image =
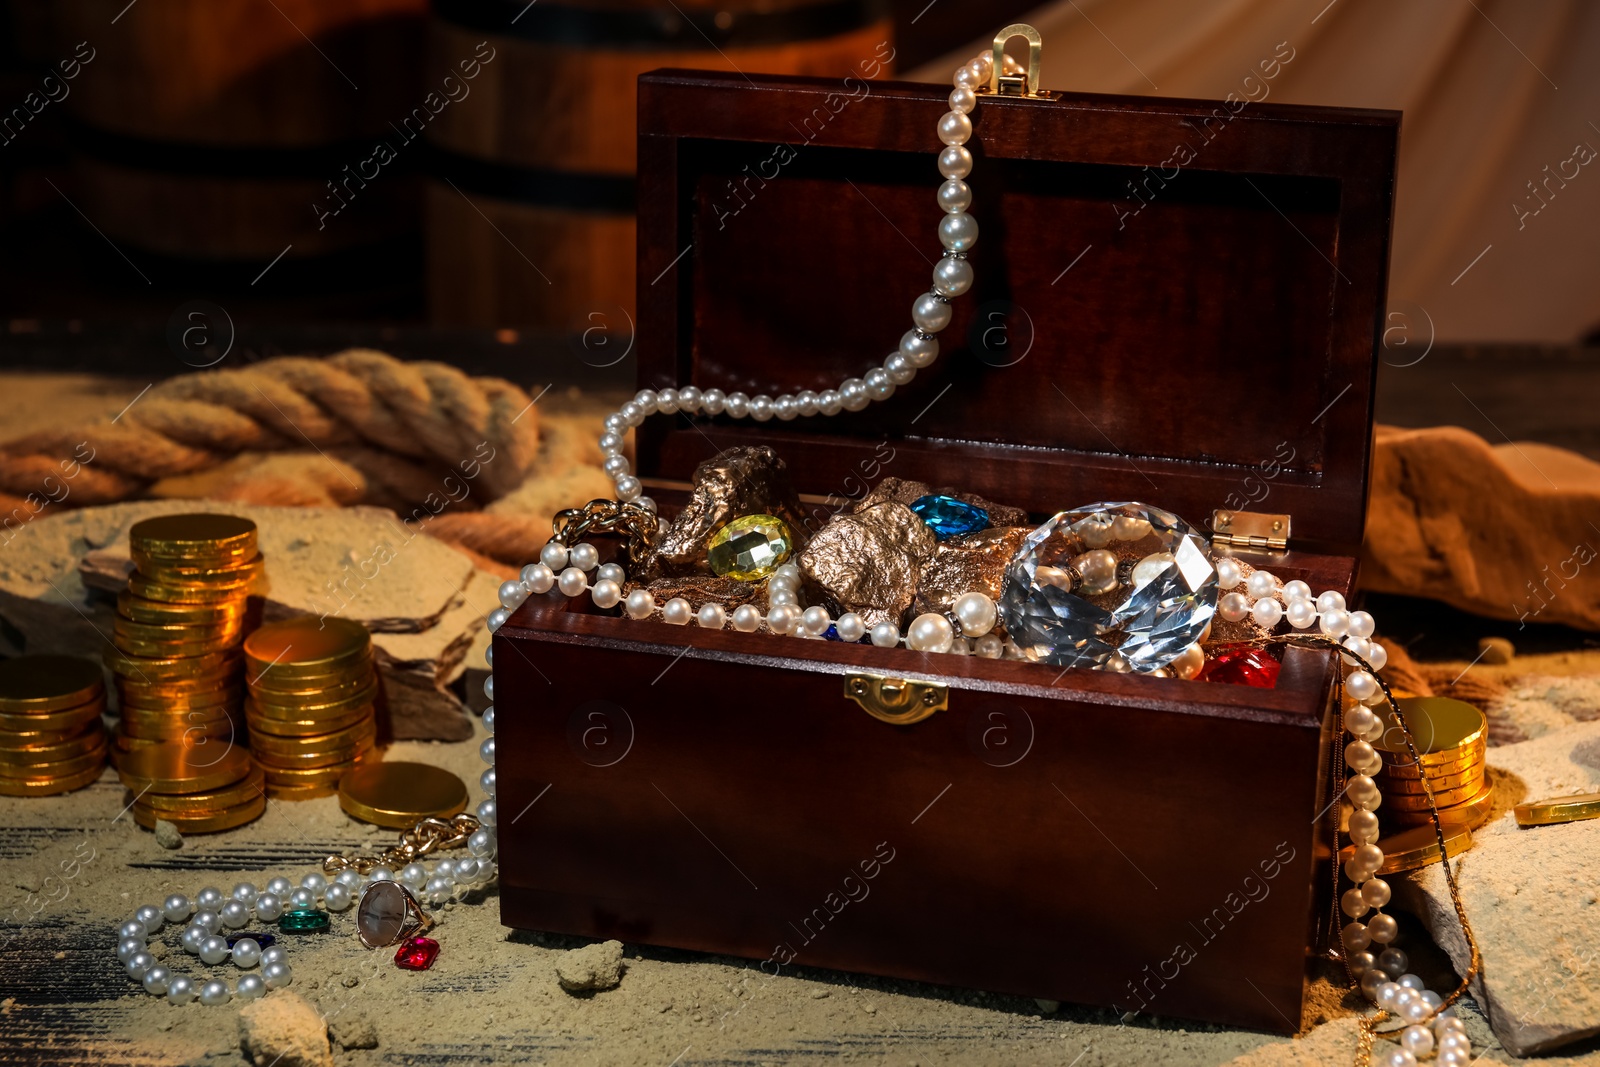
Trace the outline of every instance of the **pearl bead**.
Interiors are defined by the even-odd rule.
[[[1364,703],[1371,703],[1374,697],[1381,692],[1379,685],[1372,675],[1363,670],[1356,670],[1347,675],[1344,681],[1345,690],[1353,698]]]
[[[619,434],[625,433],[629,428],[629,424],[626,418],[620,413],[612,413],[605,418],[603,422],[604,429],[608,432]]]
[[[220,917],[216,911],[204,910],[196,913],[191,920],[191,926],[201,927],[209,934],[215,934],[220,930],[222,925]]]
[[[259,999],[266,991],[265,983],[259,975],[250,974],[241,976],[236,983],[235,998],[242,1001],[248,1001]]]
[[[302,910],[316,907],[316,895],[312,890],[301,887],[292,891],[289,897],[289,904],[291,909]]]
[[[937,202],[942,209],[950,213],[965,211],[971,206],[972,198],[970,187],[961,179],[950,179],[941,185],[936,195]]]
[[[870,631],[871,643],[876,647],[885,648],[894,647],[899,643],[900,635],[898,627],[892,621],[885,621],[875,624]]]
[[[1326,613],[1334,611],[1343,611],[1346,607],[1345,599],[1339,592],[1329,590],[1323,593],[1317,598],[1316,603],[1319,613]]]
[[[339,872],[334,881],[352,891],[361,888],[368,879],[352,867]],[[486,725],[492,734],[493,731],[493,705],[485,710]]]
[[[568,597],[575,597],[584,592],[587,587],[587,577],[583,571],[574,566],[569,566],[563,570],[557,580],[557,587],[562,594]]]
[[[818,410],[820,414],[830,417],[838,414],[843,408],[841,394],[835,389],[825,389],[818,396]]]
[[[898,386],[909,384],[916,377],[917,369],[904,354],[897,351],[888,356],[885,361],[883,367],[891,382]]]
[[[1379,1006],[1392,1011],[1397,1004],[1399,998],[1404,991],[1403,987],[1392,981],[1386,981],[1379,985],[1376,999]]]
[[[625,569],[615,563],[607,563],[599,568],[595,573],[595,581],[610,581],[620,585],[626,580],[626,574]]]
[[[925,613],[915,618],[907,631],[906,640],[908,648],[916,651],[937,652],[949,652],[954,636],[954,628],[944,616],[934,613]]]
[[[1265,571],[1255,570],[1246,581],[1246,590],[1252,598],[1259,599],[1273,596],[1277,589],[1277,582],[1274,576]]]
[[[750,416],[754,421],[762,422],[770,420],[773,416],[773,400],[764,393],[751,398],[749,409]]]
[[[826,608],[819,606],[808,607],[802,614],[799,623],[801,629],[808,634],[820,636],[832,622],[829,614]]]
[[[1367,926],[1372,941],[1383,944],[1389,944],[1398,934],[1398,924],[1394,917],[1381,913],[1372,917]],[[1372,848],[1377,846],[1361,846]]]
[[[700,408],[703,400],[701,392],[698,388],[691,385],[683,387],[678,391],[677,404],[678,410],[685,413],[696,413]]]
[[[1370,642],[1367,658],[1374,670],[1381,670],[1387,665],[1387,652],[1381,643],[1374,640]]]
[[[497,608],[489,614],[485,621],[487,629],[492,633],[497,632],[505,623],[509,618],[511,613],[507,609],[501,608]]]
[[[1399,949],[1390,947],[1384,950],[1378,957],[1378,966],[1391,976],[1398,976],[1405,973],[1409,963],[1409,959],[1406,953]],[[1388,897],[1385,893],[1385,903]]]
[[[848,411],[857,412],[865,409],[871,401],[865,382],[859,378],[850,378],[842,382],[839,389],[843,408]]]
[[[868,372],[864,377],[868,394],[874,401],[884,401],[893,395],[896,387],[884,369],[879,367]]]
[[[540,562],[552,572],[559,571],[567,566],[569,555],[567,548],[558,542],[549,540],[543,547],[540,554]]]
[[[911,364],[921,370],[934,362],[939,352],[939,343],[935,337],[923,335],[914,329],[903,334],[898,346],[901,354],[905,355]],[[940,263],[951,262],[964,262],[956,260],[941,260]],[[937,287],[938,266],[935,270]]]
[[[1285,600],[1291,603],[1298,600],[1310,600],[1312,596],[1311,588],[1306,582],[1296,579],[1285,583],[1282,590],[1282,594]]]
[[[546,564],[542,562],[528,565],[521,573],[521,579],[531,593],[536,594],[541,594],[549,591],[555,585],[555,572]]]
[[[712,388],[704,391],[701,396],[701,410],[708,415],[716,415],[723,412],[726,399],[724,392],[720,389]]]
[[[729,417],[737,419],[746,417],[749,412],[749,398],[742,392],[735,391],[727,394],[724,400],[724,411]]]
[[[482,863],[474,857],[467,857],[457,862],[455,868],[455,876],[458,884],[469,884],[477,880],[482,872]]]
[[[227,899],[219,888],[209,886],[202,889],[196,897],[196,905],[198,909],[215,911]]]
[[[135,937],[122,938],[118,943],[117,956],[119,962],[125,962],[134,955],[146,949],[146,943],[143,938]]]
[[[620,434],[608,432],[599,437],[598,446],[601,456],[606,457],[618,454],[622,451],[626,439]]]
[[[241,969],[249,969],[257,966],[260,962],[262,950],[258,942],[252,938],[242,938],[233,945],[231,952],[233,963]]]
[[[687,625],[694,616],[693,608],[685,598],[676,597],[669,600],[663,607],[663,617],[666,622],[673,625]]]
[[[731,626],[736,631],[746,633],[754,632],[759,629],[763,619],[760,609],[750,604],[744,604],[735,609],[731,618]]]
[[[1330,636],[1337,637],[1343,636],[1348,628],[1348,616],[1343,610],[1334,610],[1320,614],[1320,631]]]
[[[1362,774],[1372,775],[1376,769],[1372,765],[1374,760],[1380,760],[1370,743],[1363,740],[1355,740],[1346,745],[1345,752],[1345,763]]]
[[[1400,1040],[1405,1049],[1415,1057],[1424,1056],[1433,1050],[1435,1039],[1433,1033],[1423,1026],[1411,1025],[1402,1032]]]
[[[1363,611],[1356,611],[1349,614],[1349,633],[1356,637],[1369,638],[1375,631],[1375,621],[1370,613]]]
[[[671,414],[676,413],[679,407],[679,399],[678,392],[672,388],[664,388],[656,393],[657,408],[658,412],[664,414]]]
[[[992,632],[977,639],[974,646],[974,653],[981,658],[992,659],[1000,659],[1004,653],[1004,640],[998,635]]]
[[[700,627],[708,629],[719,630],[723,628],[726,622],[726,611],[721,605],[714,603],[707,603],[700,608],[696,614],[696,622]]]
[[[596,582],[591,591],[591,599],[598,608],[607,609],[615,607],[622,599],[621,587],[615,581],[607,579]]]
[[[1355,846],[1352,853],[1352,859],[1361,868],[1375,872],[1382,864],[1385,855],[1377,844],[1368,843]]]
[[[972,169],[973,159],[969,150],[960,145],[950,145],[943,149],[938,156],[937,163],[940,174],[948,179],[952,178],[963,179],[969,175]]]
[[[953,606],[953,610],[961,627],[963,635],[970,637],[979,637],[991,632],[997,621],[997,610],[994,601],[983,593],[969,592],[958,598]]]
[[[1196,677],[1205,664],[1205,656],[1202,646],[1197,643],[1190,643],[1168,666],[1176,677],[1187,680]]]
[[[262,953],[261,964],[263,968],[274,963],[283,962],[287,962],[287,954],[282,946],[275,945],[264,949]]]
[[[158,995],[165,994],[172,975],[168,968],[157,964],[147,969],[142,978],[142,983],[147,992]]]
[[[1342,940],[1347,949],[1354,951],[1364,950],[1372,941],[1365,925],[1359,922],[1350,922],[1343,927],[1341,933]]]
[[[1382,986],[1389,984],[1387,976],[1380,970],[1374,968],[1366,971],[1360,976],[1360,984],[1362,993],[1370,999],[1376,1001],[1379,995],[1379,991]]]
[[[1363,898],[1360,889],[1352,888],[1343,893],[1341,897],[1341,910],[1350,918],[1359,920],[1372,910]]]
[[[818,394],[811,390],[803,390],[795,396],[795,403],[801,417],[813,417],[819,412],[819,399]]]
[[[494,796],[497,788],[496,768],[490,767],[480,775],[480,786],[487,795]]]
[[[268,964],[263,967],[261,976],[267,989],[276,989],[286,987],[292,983],[292,971],[287,963],[279,961]]]
[[[213,935],[202,927],[190,925],[180,937],[180,945],[191,955],[198,954],[200,946],[208,937]]]
[[[982,82],[967,65],[956,69],[952,78],[953,85],[959,87],[977,88]]]
[[[151,905],[143,905],[136,910],[134,918],[143,925],[148,933],[154,933],[160,930],[164,922],[164,917],[160,909]]]
[[[977,242],[979,229],[976,220],[969,214],[963,212],[944,215],[938,225],[938,233],[940,241],[946,249],[959,252],[969,251]]]
[[[198,953],[200,960],[209,965],[216,965],[228,958],[230,951],[225,939],[219,936],[212,935],[203,942]]]
[[[850,643],[859,642],[866,634],[867,628],[860,616],[852,612],[847,612],[839,617],[835,623],[836,630],[841,640]]]
[[[429,903],[436,904],[442,904],[448,899],[453,888],[453,881],[436,876],[428,880],[424,887],[423,894]]]
[[[581,542],[569,549],[569,561],[571,565],[585,572],[592,570],[599,565],[599,551],[594,545]]]
[[[773,632],[779,634],[788,634],[792,632],[798,621],[801,613],[796,606],[784,604],[771,607],[768,613],[766,620],[768,628]]]
[[[647,414],[641,406],[635,402],[629,401],[619,409],[619,413],[631,428],[641,424]]]
[[[496,839],[490,830],[480,829],[469,836],[467,843],[468,851],[475,857],[481,860],[493,859],[496,852]]]
[[[350,888],[342,884],[336,883],[329,886],[324,895],[324,903],[329,911],[338,912],[346,909],[352,904],[352,893]],[[487,743],[492,743],[494,739],[490,738]]]
[[[952,316],[951,306],[934,293],[923,293],[914,300],[912,311],[912,318],[917,328],[926,333],[937,333],[948,326]]]
[[[602,471],[614,479],[630,472],[632,466],[623,455],[613,455],[605,458],[602,464]]]
[[[1403,1048],[1394,1048],[1389,1050],[1382,1060],[1383,1067],[1415,1067],[1417,1061],[1411,1052]]]
[[[1232,558],[1221,558],[1216,563],[1219,587],[1226,590],[1233,589],[1243,581],[1242,569],[1238,561]]]
[[[1359,978],[1376,965],[1372,953],[1365,951],[1348,954],[1347,962],[1353,974]]]
[[[1371,710],[1363,706],[1358,705],[1349,709],[1344,713],[1343,722],[1346,729],[1353,735],[1359,738],[1369,739],[1374,730],[1381,730],[1381,722]]]
[[[166,997],[170,1003],[180,1005],[189,1003],[194,999],[195,993],[192,980],[184,975],[176,975],[170,979],[167,986]]]
[[[942,257],[935,265],[933,272],[933,290],[947,297],[956,297],[965,293],[972,285],[974,278],[973,269],[967,260],[950,257]]]
[[[948,97],[949,109],[968,115],[975,108],[977,101],[977,96],[970,87],[958,86],[952,90]]]
[[[797,585],[801,582],[803,575],[798,565],[792,562],[787,562],[775,567],[770,580],[786,584]]]
[[[646,589],[635,589],[628,593],[623,609],[629,618],[637,620],[646,618],[653,614],[656,605],[652,594]]]
[[[492,675],[485,678],[482,688],[485,695],[491,702],[494,698],[494,680]]]
[[[1257,600],[1250,611],[1255,622],[1260,626],[1269,630],[1275,627],[1283,616],[1283,606],[1275,599],[1266,598]]]
[[[773,414],[782,421],[791,421],[800,414],[796,399],[792,395],[784,394],[775,400],[773,406]]]
[[[638,479],[630,474],[616,480],[615,485],[617,497],[621,501],[630,503],[638,501],[642,495],[642,484]]]
[[[238,900],[231,900],[224,904],[219,913],[224,926],[230,929],[240,929],[250,920],[249,909],[246,904]]]
[[[1232,592],[1221,595],[1218,602],[1217,613],[1225,622],[1241,622],[1250,612],[1249,601],[1245,595],[1237,592]]]
[[[973,127],[970,117],[966,114],[956,111],[948,111],[942,116],[937,125],[937,134],[940,140],[947,145],[963,145],[970,139]]]
[[[648,389],[643,389],[636,393],[632,401],[646,414],[653,414],[658,410],[657,397],[655,391]]]

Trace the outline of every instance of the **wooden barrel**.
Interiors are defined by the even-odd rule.
[[[87,42],[94,52],[65,101],[79,158],[76,179],[83,213],[113,240],[184,260],[267,262],[287,249],[289,258],[316,256],[368,245],[417,228],[420,222],[419,160],[398,158],[379,168],[370,164],[379,138],[397,139],[387,125],[420,95],[426,0],[137,0],[55,0],[60,40]]]
[[[426,205],[430,315],[438,324],[526,325],[581,332],[614,309],[635,307],[634,175],[636,82],[639,74],[665,67],[864,78],[885,77],[893,67],[892,25],[882,0],[553,0],[435,0],[430,45],[430,88],[454,77],[469,94],[437,116],[426,130],[433,151]]]

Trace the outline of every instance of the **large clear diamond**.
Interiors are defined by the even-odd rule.
[[[1145,504],[1108,501],[1059,513],[1029,535],[1008,567],[998,608],[1008,633],[1030,658],[1064,667],[1101,667],[1117,653],[1134,672],[1149,673],[1166,666],[1207,630],[1217,605],[1218,583],[1207,541],[1175,514]]]

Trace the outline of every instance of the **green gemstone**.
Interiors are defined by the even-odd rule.
[[[744,581],[754,581],[769,575],[792,554],[793,544],[788,527],[781,519],[769,514],[753,514],[731,521],[719,529],[711,538],[708,545],[708,563],[714,574]]]
[[[301,933],[319,932],[328,929],[331,920],[326,912],[316,909],[296,909],[284,913],[279,921],[279,929],[284,932]]]

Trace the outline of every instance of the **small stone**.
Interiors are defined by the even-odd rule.
[[[1035,998],[1035,1003],[1039,1007],[1040,1011],[1046,1014],[1052,1014],[1058,1011],[1060,1006],[1060,1002],[1056,1000],[1040,998]]]
[[[329,1028],[333,1040],[344,1050],[377,1048],[379,1044],[377,1029],[367,1017],[359,1012],[346,1010],[337,1013],[330,1019]]]
[[[154,834],[157,845],[165,849],[174,850],[181,848],[183,844],[183,838],[176,825],[167,820],[157,819]]]
[[[54,959],[59,960],[65,960],[67,955],[66,951],[62,950],[55,953]],[[158,958],[162,958],[165,954],[165,945],[158,942],[158,944],[162,950],[159,954],[151,953]]]
[[[240,1008],[238,1014],[240,1045],[249,1060],[257,1067],[333,1067],[334,1061],[327,1034],[327,1026],[318,1010],[302,997],[290,990],[277,990]]]
[[[38,880],[31,875],[26,875],[18,879],[14,882],[18,888],[30,893],[34,893],[38,891],[40,886]]]
[[[346,975],[341,980],[341,984],[346,988],[355,988],[359,983],[359,978],[354,975]]]
[[[556,964],[556,976],[562,989],[573,993],[611,989],[620,984],[623,971],[623,945],[618,941],[612,940],[567,951]]]
[[[793,539],[788,527],[781,519],[768,513],[742,516],[722,526],[708,541],[707,564],[715,575],[747,582],[756,581],[769,575],[793,553]]]
[[[820,989],[812,991],[811,995],[813,999],[823,999],[830,996],[830,991],[825,989]]]
[[[946,494],[930,494],[917,499],[909,505],[912,511],[917,514],[940,541],[959,536],[974,533],[986,528],[990,521],[988,512],[983,508]]]
[[[1479,661],[1486,664],[1497,665],[1509,664],[1513,660],[1515,653],[1515,647],[1509,639],[1502,637],[1487,637],[1479,640],[1478,645],[1480,652]]]
[[[407,970],[420,971],[430,969],[439,954],[439,943],[435,940],[420,936],[415,936],[405,940],[398,949],[394,958],[396,966]]]

